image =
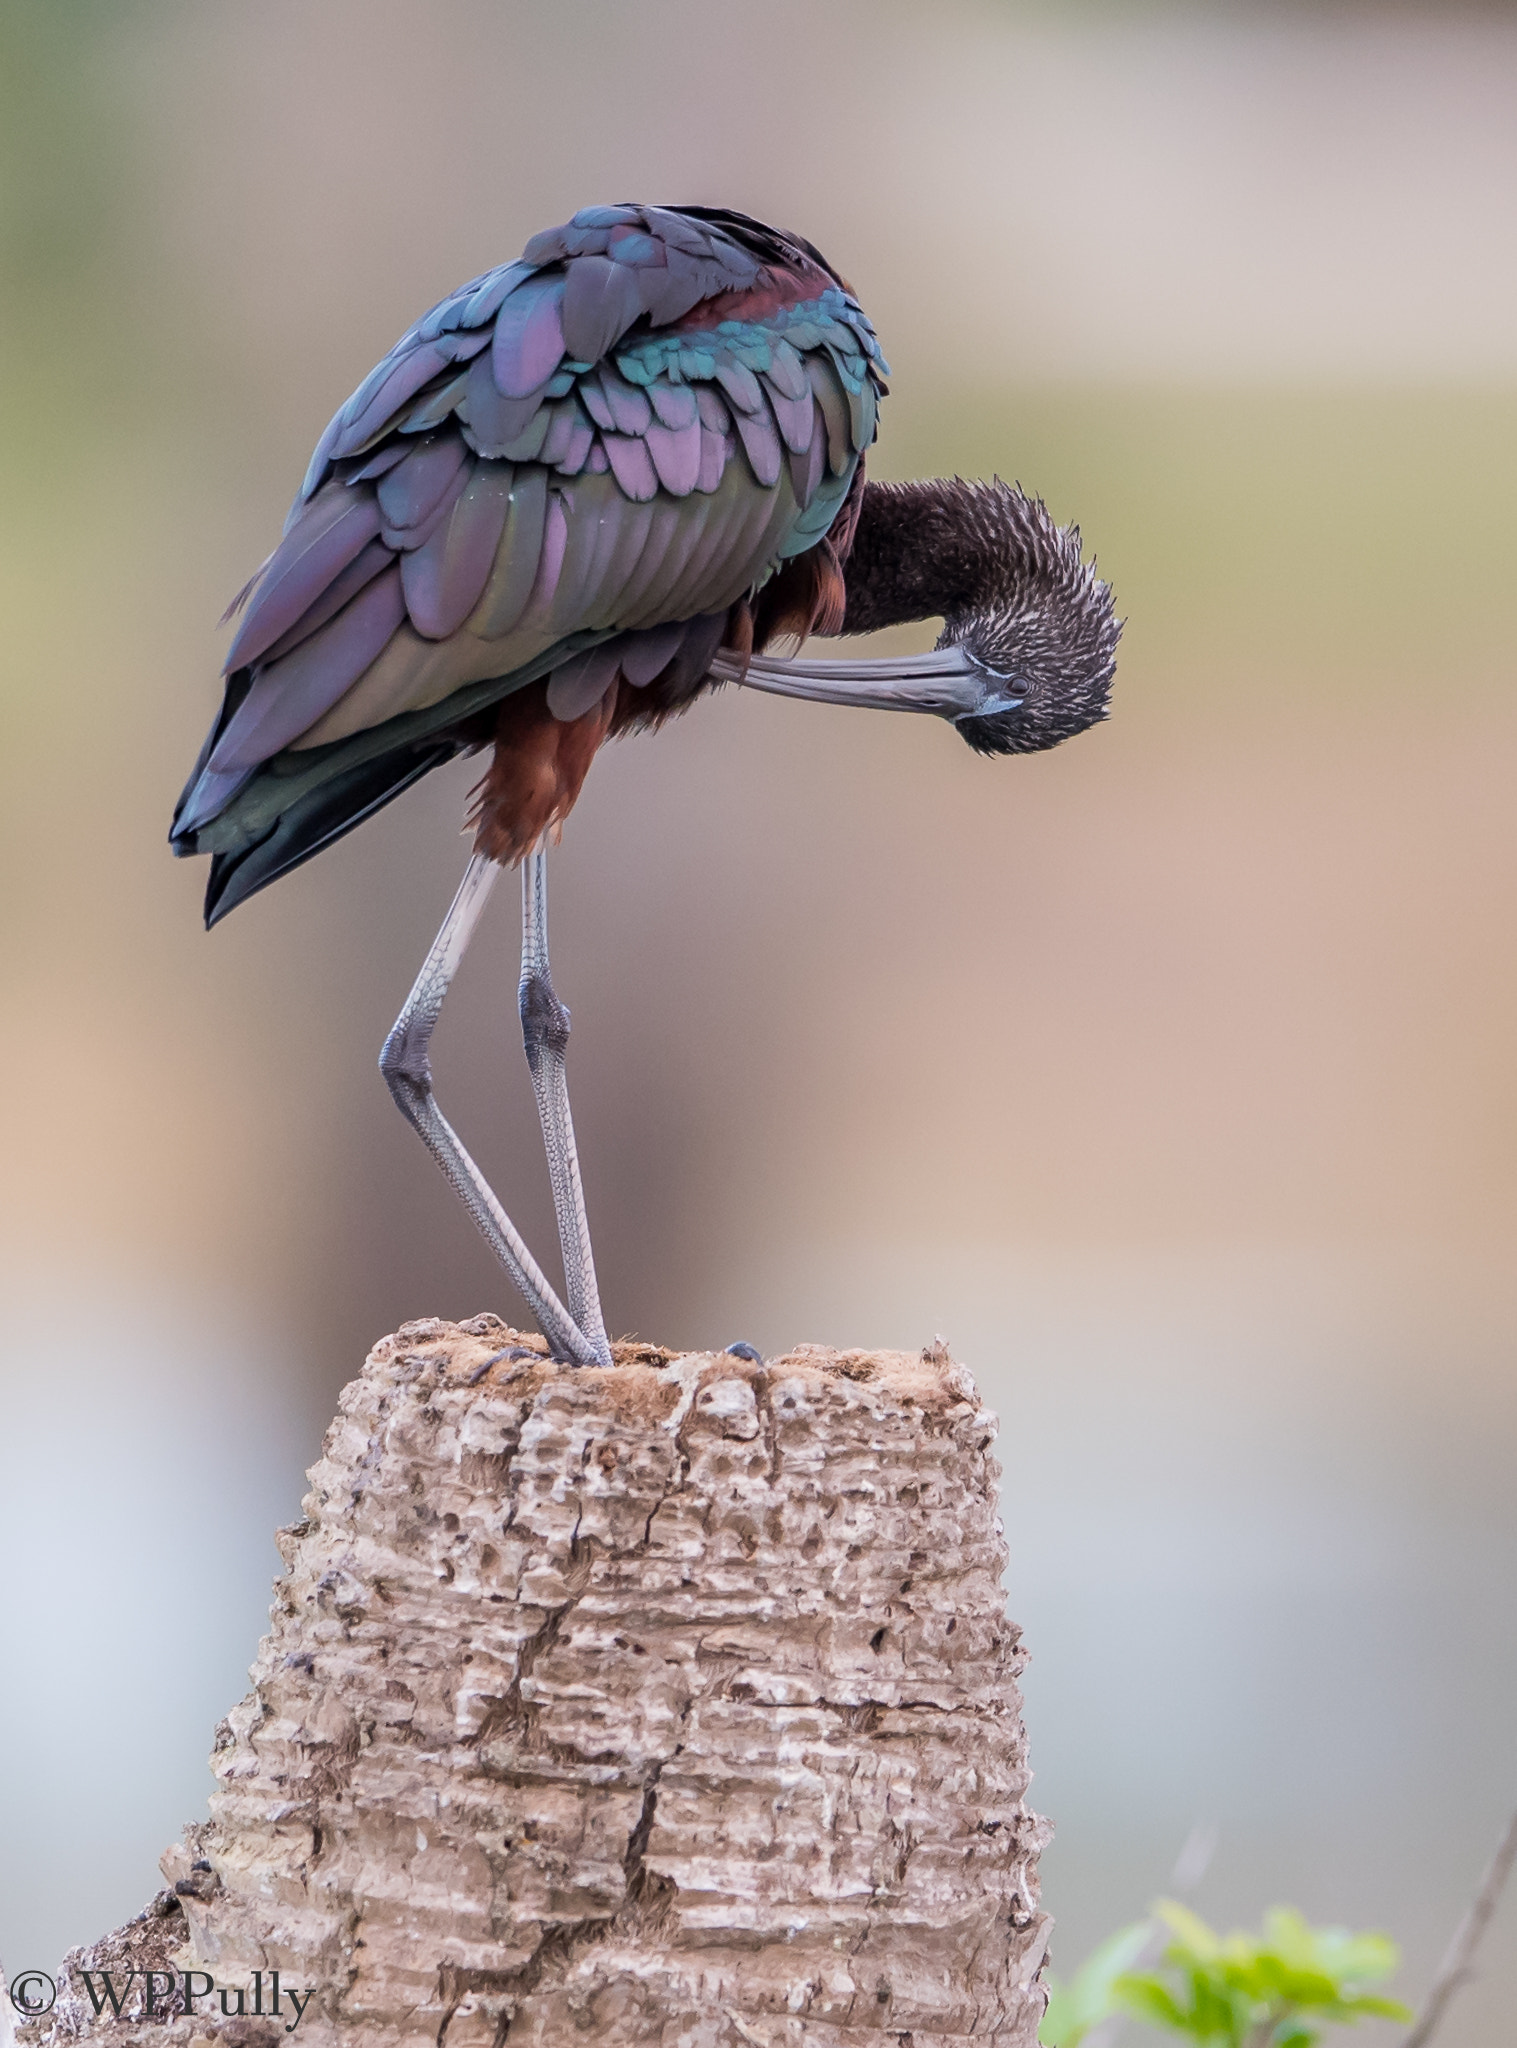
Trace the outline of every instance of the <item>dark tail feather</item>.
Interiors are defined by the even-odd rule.
[[[312,789],[281,814],[270,831],[254,845],[234,853],[213,855],[204,906],[205,924],[208,929],[246,899],[350,831],[431,770],[454,756],[459,743],[451,737],[362,762]]]
[[[181,855],[195,851],[192,844],[176,844],[180,819],[184,815],[216,744],[251,687],[252,678],[250,669],[240,669],[227,678],[221,707],[188,779],[176,803],[170,830],[170,840],[176,853]]]

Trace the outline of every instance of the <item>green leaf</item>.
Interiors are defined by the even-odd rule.
[[[1178,2032],[1190,2031],[1190,2016],[1179,2004],[1170,1990],[1158,1976],[1146,1974],[1129,1974],[1118,1978],[1113,1988],[1118,2004],[1138,2018],[1148,2020]]]
[[[1120,1975],[1111,1984],[1113,2001],[1149,2025],[1214,2048],[1314,2048],[1325,2026],[1349,2024],[1363,2017],[1409,2018],[1397,2002],[1365,1994],[1361,1987],[1388,1975],[1399,1959],[1395,1945],[1381,1934],[1353,1934],[1341,1928],[1315,1929],[1294,1908],[1276,1907],[1266,1916],[1262,1934],[1218,1934],[1188,1908],[1165,1899],[1154,1910],[1172,1934],[1158,1970]]]
[[[1174,1945],[1199,1960],[1210,1960],[1218,1954],[1221,1946],[1217,1936],[1194,1912],[1177,1901],[1162,1899],[1155,1904],[1155,1915],[1169,1926],[1178,1939]]]
[[[1314,2044],[1321,2039],[1319,2031],[1296,2022],[1286,2022],[1284,2032],[1276,2030],[1269,2048],[1314,2048]]]
[[[1151,1935],[1150,1923],[1142,1922],[1118,1930],[1096,1949],[1066,1986],[1050,1974],[1046,1977],[1051,1997],[1038,2036],[1044,2048],[1076,2048],[1086,2033],[1118,2009],[1112,1993],[1113,1982],[1136,1962]]]

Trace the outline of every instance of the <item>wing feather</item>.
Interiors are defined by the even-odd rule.
[[[688,425],[677,429],[651,422],[643,437],[660,485],[673,496],[684,497],[695,489],[701,473],[702,431],[699,419],[693,410]]]
[[[254,662],[303,615],[336,575],[345,569],[380,530],[379,506],[372,495],[355,493],[334,482],[304,508],[263,571],[227,657],[227,674]]]
[[[209,757],[208,768],[222,774],[250,770],[300,737],[363,675],[403,624],[405,612],[399,568],[394,566],[366,586],[341,612],[287,655],[261,671]]]
[[[600,701],[616,675],[619,664],[621,641],[614,639],[574,658],[553,670],[546,692],[548,707],[556,719],[567,722],[580,717]]]
[[[760,410],[737,414],[736,421],[738,433],[756,481],[767,489],[777,483],[781,472],[783,452],[780,436],[767,406],[760,397]]]
[[[644,311],[644,295],[638,275],[630,268],[603,255],[583,255],[567,266],[567,280],[563,289],[562,342],[572,356],[587,363],[596,363]]]
[[[368,543],[357,557],[334,579],[311,607],[260,658],[268,666],[279,660],[313,633],[395,560],[395,555],[380,537]]]
[[[480,600],[498,550],[509,510],[512,471],[509,465],[480,460],[446,516],[420,548],[402,556],[401,575],[407,610],[417,632],[432,640],[445,639],[459,629]]]
[[[285,800],[257,779],[265,766],[306,801],[324,768],[278,766],[331,746],[334,775],[381,755],[389,723],[433,747],[452,699],[472,709],[543,673],[560,717],[597,701],[617,665],[639,685],[665,673],[698,685],[731,603],[760,587],[783,559],[814,545],[836,516],[874,425],[883,359],[857,302],[814,270],[813,298],[797,299],[717,217],[632,206],[588,209],[531,242],[523,259],[470,281],[415,324],[344,405],[324,433],[280,545],[258,576],[231,649],[228,705],[175,829],[184,851],[212,818],[225,849]],[[684,319],[720,292],[742,317]]]
[[[430,436],[418,442],[402,462],[390,469],[377,483],[377,497],[386,528],[400,531],[419,528],[442,503],[468,460],[468,451],[460,436],[456,433],[440,436]]]
[[[517,625],[534,587],[542,546],[548,494],[547,475],[541,468],[532,467],[515,471],[508,484],[508,510],[502,536],[482,597],[466,623],[471,634],[487,642],[502,639]]]
[[[835,475],[840,475],[851,466],[856,454],[853,444],[850,415],[846,395],[835,367],[828,356],[819,352],[808,356],[806,367],[815,400],[821,409],[826,424],[829,465]]]
[[[641,437],[611,433],[602,437],[612,472],[624,493],[635,501],[651,500],[658,491],[659,479],[647,442]]]
[[[489,356],[481,355],[472,363],[458,410],[470,440],[479,454],[497,458],[531,423],[544,401],[541,388],[521,398],[505,398],[496,385]]]
[[[551,377],[566,351],[563,318],[565,283],[561,277],[546,275],[534,277],[517,286],[503,304],[496,319],[491,356],[493,379],[500,394],[507,398],[526,398]]]

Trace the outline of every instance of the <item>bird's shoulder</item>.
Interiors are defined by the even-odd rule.
[[[734,214],[627,205],[585,208],[566,224],[533,237],[520,260],[493,269],[451,293],[414,324],[341,407],[320,439],[291,517],[334,475],[353,482],[389,472],[432,433],[455,433],[478,457],[540,464],[563,477],[610,470],[628,498],[714,489],[729,456],[740,446],[760,485],[776,483],[786,453],[801,454],[811,441],[814,397],[827,426],[829,465],[837,475],[872,438],[885,367],[874,330],[855,297],[807,244]]]

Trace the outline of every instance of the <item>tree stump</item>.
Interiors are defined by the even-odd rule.
[[[1025,1659],[1004,1610],[993,1418],[940,1344],[919,1355],[800,1349],[765,1363],[622,1344],[610,1371],[553,1365],[541,1343],[483,1315],[465,1323],[415,1322],[380,1343],[343,1395],[299,1522],[279,1535],[286,1567],[246,1698],[217,1729],[211,1813],[161,1859],[170,1887],[135,1922],[65,1962],[57,2007],[19,2038],[53,2044],[101,2030],[111,2043],[332,2044],[563,2044],[596,2032],[608,2043],[710,2048],[1036,2042],[1046,1930],[1035,1866],[1047,1827],[1022,1803],[1028,1780],[1017,1677]],[[95,2017],[105,1972],[122,2001]]]

